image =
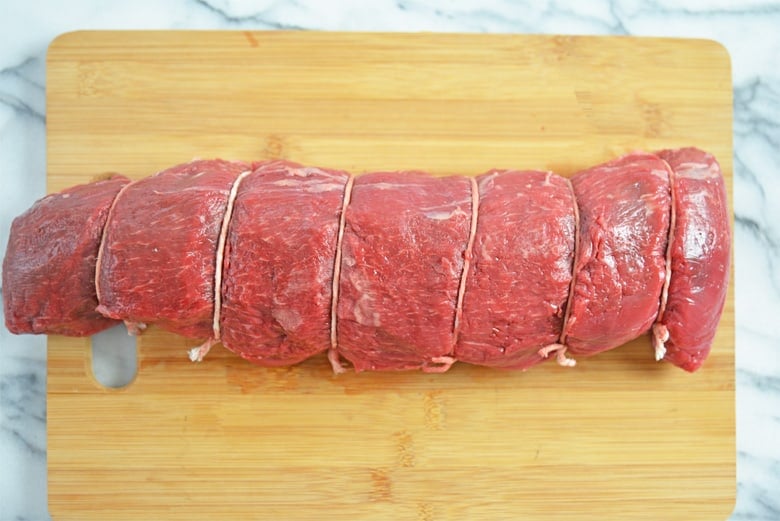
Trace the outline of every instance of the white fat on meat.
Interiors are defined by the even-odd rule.
[[[270,184],[275,186],[288,187],[294,187],[298,188],[302,191],[310,193],[319,193],[339,190],[343,189],[343,185],[338,183],[322,182],[312,182],[306,179],[281,179]]]
[[[356,302],[353,310],[356,322],[364,326],[379,327],[381,326],[381,319],[379,313],[374,311],[373,302],[373,298],[367,293],[363,293]]]
[[[717,178],[721,176],[721,173],[718,166],[713,160],[707,163],[691,162],[685,162],[678,165],[679,170],[684,170],[687,178],[696,179],[700,179]],[[712,158],[709,154],[705,156]]]
[[[430,361],[423,364],[421,368],[423,372],[428,373],[443,373],[449,370],[456,361],[455,357],[449,356],[442,356],[438,357],[433,357]]]
[[[469,216],[469,214],[461,209],[459,206],[454,209],[449,211],[443,210],[435,210],[427,211],[423,214],[426,218],[434,220],[448,220],[454,217],[462,217]]]
[[[282,328],[286,331],[294,331],[298,329],[304,321],[300,314],[293,310],[284,308],[274,308],[271,313],[271,315]]]

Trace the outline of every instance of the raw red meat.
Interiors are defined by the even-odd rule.
[[[731,235],[725,185],[718,163],[712,155],[694,147],[675,150],[664,150],[657,154],[672,167],[674,180],[675,222],[671,242],[671,273],[666,304],[653,329],[658,356],[688,371],[694,371],[700,367],[709,353],[726,298],[729,276]]]
[[[356,178],[346,213],[346,226],[343,237],[337,321],[337,352],[352,363],[356,370],[394,370],[420,368],[433,371],[445,369],[452,363],[454,320],[459,285],[464,263],[464,253],[469,239],[472,210],[471,182],[465,177],[436,178],[420,172],[367,173]]]
[[[668,165],[654,154],[634,153],[578,173],[572,179],[580,217],[580,231],[576,254],[573,293],[562,342],[574,355],[591,355],[620,346],[646,332],[656,319],[665,275],[665,259],[671,210],[671,198]]]
[[[221,341],[229,349],[257,364],[271,366],[295,364],[330,348],[332,285],[338,229],[345,187],[349,175],[343,172],[306,167],[290,162],[277,161],[259,164],[252,173],[242,180],[234,203],[224,258],[222,297],[220,313]]]
[[[359,370],[446,370],[456,361],[522,370],[557,350],[559,363],[574,365],[565,352],[587,356],[622,344],[651,329],[657,354],[687,370],[697,370],[709,351],[725,301],[729,271],[730,227],[723,177],[713,156],[693,148],[649,154],[636,153],[576,174],[572,182],[544,172],[493,171],[477,179],[460,177],[435,178],[419,172],[374,173],[361,176],[278,161],[255,166],[218,160],[187,163],[131,184],[124,177],[73,188],[41,200],[13,224],[3,268],[3,294],[7,325],[11,331],[89,335],[123,319],[133,331],[149,321],[187,337],[207,340],[190,354],[197,360],[221,337],[227,347],[259,365],[290,365],[327,349],[335,370],[341,370],[340,356]]]
[[[117,194],[129,181],[125,176],[114,176],[109,179],[73,187],[40,199],[28,210],[13,221],[3,265],[3,296],[6,327],[13,333],[43,333],[73,336],[89,336],[117,323],[95,311],[97,304],[94,281],[95,266],[103,230],[111,204]]]
[[[171,168],[128,185],[117,198],[109,216],[97,266],[98,311],[108,317],[126,321],[131,329],[143,328],[145,323],[155,323],[167,330],[193,338],[210,338],[213,334],[215,267],[219,236],[231,186],[240,173],[250,168],[244,163],[215,160],[198,160]]]
[[[572,273],[575,237],[575,203],[570,185],[565,179],[550,172],[524,171],[502,171],[489,173],[479,177],[479,209],[472,264],[467,277],[463,308],[463,322],[454,356],[460,361],[476,364],[515,369],[525,369],[545,359],[538,352],[540,348],[559,341]]]

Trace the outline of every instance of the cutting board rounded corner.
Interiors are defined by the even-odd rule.
[[[62,47],[68,47],[74,44],[78,45],[79,42],[82,41],[87,34],[98,32],[98,31],[83,29],[78,29],[76,30],[68,31],[58,34],[49,42],[46,55],[47,57],[47,63],[51,60],[51,55],[63,51]]]

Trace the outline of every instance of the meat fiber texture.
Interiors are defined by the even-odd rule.
[[[95,310],[98,304],[94,282],[96,261],[103,231],[111,204],[118,193],[130,180],[123,176],[116,175],[107,179],[70,188],[42,198],[13,222],[4,260],[2,283],[6,327],[13,333],[43,333],[73,336],[89,336],[115,325],[115,321],[102,315]]]
[[[224,255],[222,293],[220,316],[221,342],[230,350],[259,365],[276,366],[295,364],[331,347],[332,282],[343,194],[349,175],[343,172],[305,167],[285,160],[258,164],[253,172],[241,180],[234,203]]]
[[[230,349],[254,363],[268,366],[294,364],[325,350],[337,372],[348,362],[358,371],[418,369],[444,372],[456,361],[509,369],[526,369],[554,352],[563,366],[575,363],[565,355],[587,356],[613,348],[651,331],[656,356],[693,372],[708,355],[723,308],[728,282],[731,238],[725,188],[717,161],[704,151],[690,148],[650,154],[637,152],[578,173],[570,181],[548,172],[491,171],[475,179],[455,176],[438,178],[419,172],[383,172],[358,175],[277,161],[253,165],[219,160],[193,161],[132,183],[122,178],[76,187],[43,199],[14,222],[3,267],[3,295],[8,328],[15,332],[89,335],[122,319],[136,333],[148,322],[190,338],[207,339],[194,358],[199,360],[219,339]]]
[[[247,164],[217,160],[200,160],[176,166],[130,184],[117,197],[106,226],[97,269],[97,293],[100,304],[97,310],[107,317],[126,321],[132,330],[143,329],[147,323],[154,323],[169,331],[189,337],[206,339],[212,337],[215,300],[215,268],[219,237],[231,187],[238,175],[250,168]]]
[[[370,370],[433,369],[450,366],[454,345],[454,316],[465,251],[469,236],[472,211],[471,182],[463,177],[435,178],[421,172],[389,172],[361,175],[355,180],[346,214],[346,225],[343,236],[337,316],[337,353],[351,363],[357,371]]]
[[[718,163],[712,155],[694,148],[660,151],[658,155],[674,169],[675,219],[670,247],[670,276],[667,299],[654,328],[656,339],[657,358],[662,358],[688,371],[695,371],[701,366],[709,353],[725,303],[729,278],[731,237],[725,184]]]
[[[457,360],[474,364],[514,369],[525,369],[545,359],[539,352],[540,347],[557,342],[561,333],[572,274],[576,216],[574,200],[570,185],[565,179],[549,172],[529,171],[494,171],[479,177],[479,213],[471,267],[467,276],[463,308],[463,322],[455,352]]]
[[[665,276],[665,260],[671,210],[671,192],[668,168],[664,161],[652,154],[635,153],[578,173],[571,178],[579,210],[580,228],[573,278],[573,290],[562,342],[574,355],[591,355],[617,347],[639,336],[651,327],[658,313]]]

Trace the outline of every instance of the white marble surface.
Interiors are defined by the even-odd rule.
[[[599,0],[592,2],[481,0],[459,0],[435,3],[412,0],[368,2],[353,0],[322,2],[311,0],[244,1],[232,0],[139,0],[118,5],[100,0],[74,0],[67,3],[29,1],[0,3],[0,217],[0,255],[4,254],[11,220],[45,192],[45,54],[48,43],[59,33],[76,29],[215,28],[363,30],[601,34],[622,34],[713,38],[723,43],[730,51],[733,66],[735,167],[737,338],[737,399],[738,501],[732,520],[780,520],[780,323],[776,316],[780,306],[780,206],[772,202],[780,193],[780,2],[712,0]],[[0,326],[0,520],[47,520],[46,494],[45,338],[11,335]]]

